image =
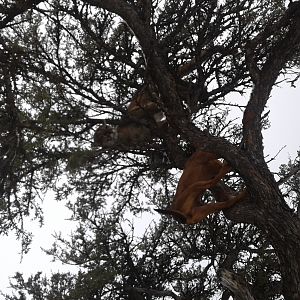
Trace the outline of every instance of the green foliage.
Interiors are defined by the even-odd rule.
[[[48,278],[39,273],[26,279],[18,272],[12,280],[13,295],[4,295],[7,300],[44,299],[54,300],[100,299],[133,300],[129,295],[133,291],[145,299],[215,299],[227,295],[216,276],[219,267],[229,268],[241,274],[251,283],[256,299],[277,299],[281,293],[279,264],[272,248],[262,233],[250,225],[229,223],[222,215],[213,216],[195,226],[185,226],[154,214],[152,208],[167,206],[174,195],[180,173],[172,151],[168,145],[171,138],[178,142],[179,153],[185,160],[195,149],[183,135],[163,136],[162,128],[155,128],[156,138],[147,144],[128,149],[95,147],[92,136],[99,125],[108,124],[119,125],[127,118],[126,106],[143,84],[147,83],[149,75],[139,42],[125,22],[111,12],[89,5],[94,1],[66,0],[48,0],[17,15],[8,23],[2,22],[7,15],[13,15],[14,1],[4,1],[0,6],[0,185],[0,233],[6,234],[13,229],[22,240],[24,252],[28,250],[31,238],[23,221],[32,218],[44,223],[40,200],[48,189],[55,190],[56,200],[67,200],[73,219],[78,222],[78,227],[69,240],[57,235],[57,241],[47,253],[64,262],[79,265],[79,274],[53,274]],[[230,113],[234,107],[242,110],[244,105],[232,103],[231,96],[239,99],[253,84],[247,65],[246,47],[251,40],[267,30],[285,12],[284,1],[151,1],[150,18],[142,4],[148,1],[124,1],[135,9],[156,35],[166,68],[175,78],[179,95],[193,123],[211,135],[224,138],[235,145],[241,143],[242,125]],[[267,36],[255,49],[255,59],[259,69],[272,54],[271,50],[287,31],[287,26]],[[297,171],[284,182],[284,188],[293,208],[299,211],[299,195],[300,183]],[[281,167],[280,175],[283,179],[300,165],[299,158]],[[182,78],[176,75],[179,68],[194,59],[198,65]],[[241,179],[236,173],[225,179],[232,190],[239,190]],[[291,57],[286,68],[297,66],[299,49],[295,49],[295,56]],[[148,226],[142,233],[138,229],[140,219]],[[211,194],[205,194],[205,201],[212,201]],[[267,114],[261,125],[268,127]],[[295,72],[295,80],[300,76]]]

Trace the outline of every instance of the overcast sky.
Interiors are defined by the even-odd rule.
[[[71,221],[66,220],[70,214],[64,207],[62,203],[53,203],[51,194],[45,201],[44,205],[45,213],[45,225],[41,228],[34,226],[33,230],[34,234],[34,238],[32,246],[28,254],[24,256],[22,262],[20,262],[20,242],[16,240],[14,236],[2,237],[0,239],[2,247],[1,251],[0,260],[1,271],[0,276],[0,290],[8,292],[7,288],[9,284],[8,277],[14,275],[15,272],[20,272],[27,276],[36,272],[41,271],[48,273],[60,270],[67,271],[74,271],[76,267],[67,266],[63,266],[58,262],[51,262],[52,258],[45,255],[40,248],[49,248],[54,240],[52,233],[62,231],[63,235],[67,236],[74,227]],[[299,135],[300,127],[299,117],[300,97],[300,87],[296,88],[290,88],[285,84],[281,84],[281,88],[275,87],[273,90],[271,99],[269,100],[268,109],[270,109],[270,116],[271,126],[264,134],[265,154],[271,157],[275,156],[278,151],[286,145],[286,147],[280,152],[275,161],[270,164],[272,171],[277,171],[280,164],[287,162],[289,156],[294,157],[300,145]]]
[[[281,84],[281,87],[276,87],[273,89],[272,96],[269,100],[268,105],[268,109],[270,109],[270,116],[271,126],[268,130],[264,131],[265,154],[269,154],[273,157],[282,147],[286,146],[280,153],[275,161],[270,162],[270,166],[272,171],[282,163],[287,162],[288,157],[294,158],[298,149],[300,151],[300,137],[299,139],[300,123],[299,111],[300,105],[300,85],[298,80],[298,84],[297,88],[292,88],[287,84]]]

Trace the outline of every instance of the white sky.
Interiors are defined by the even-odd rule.
[[[21,261],[20,249],[21,251],[20,241],[17,241],[13,234],[5,237],[0,237],[0,240],[2,245],[0,253],[0,264],[1,268],[0,277],[0,290],[9,293],[8,287],[9,285],[9,277],[13,276],[16,271],[24,274],[25,278],[39,271],[48,274],[54,273],[59,270],[64,271],[75,271],[77,267],[67,265],[63,266],[59,261],[52,262],[52,257],[46,255],[40,248],[50,249],[54,241],[53,233],[62,232],[64,237],[67,237],[75,227],[75,223],[67,220],[70,215],[70,211],[64,207],[63,203],[54,201],[54,197],[49,193],[49,195],[43,204],[44,212],[44,225],[41,229],[37,223],[38,222],[33,222],[32,231],[34,235],[32,244],[29,253],[25,255]]]
[[[300,85],[298,80],[298,85],[296,88],[292,88],[287,84],[281,84],[281,87],[275,87],[272,92],[272,96],[269,100],[268,105],[268,109],[270,109],[270,115],[271,126],[268,130],[264,131],[264,136],[265,154],[270,154],[271,158],[284,146],[286,146],[280,153],[275,161],[270,163],[271,170],[274,171],[282,163],[287,162],[288,157],[294,158],[298,149],[300,151],[300,135],[298,135],[300,131],[300,116],[299,112],[300,108]]]
[[[12,234],[7,237],[1,237],[0,239],[2,246],[0,254],[0,264],[1,268],[0,279],[0,291],[8,292],[9,281],[8,277],[13,276],[16,271],[21,272],[26,276],[41,271],[48,274],[59,270],[66,271],[73,271],[77,268],[73,266],[63,266],[58,262],[51,262],[52,258],[45,255],[40,248],[50,248],[54,240],[52,233],[62,231],[63,235],[67,236],[75,227],[73,223],[67,220],[69,213],[62,203],[53,202],[50,195],[44,204],[45,214],[45,224],[42,228],[34,227],[34,238],[32,246],[28,254],[24,256],[22,262],[20,262],[20,244]],[[270,163],[272,171],[277,171],[279,164],[287,162],[289,155],[293,158],[300,147],[300,141],[297,137],[300,130],[299,112],[300,102],[299,104],[300,87],[292,88],[285,84],[281,84],[281,88],[277,87],[273,89],[272,96],[269,102],[268,109],[270,109],[270,114],[271,128],[264,132],[265,155],[269,154],[271,158],[284,146],[286,146],[277,157],[275,161]]]

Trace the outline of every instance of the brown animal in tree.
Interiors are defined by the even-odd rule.
[[[218,160],[216,155],[208,152],[198,151],[190,157],[186,164],[182,175],[179,181],[174,199],[170,207],[166,209],[155,209],[160,213],[171,216],[178,221],[185,224],[195,224],[200,222],[211,213],[218,212],[224,209],[232,207],[232,206],[243,198],[245,193],[244,191],[235,196],[225,195],[218,195],[221,200],[227,199],[226,201],[213,203],[204,204],[200,202],[203,195],[207,189],[210,189],[217,185],[219,182],[231,169],[229,165]]]
[[[94,141],[95,145],[104,147],[121,146],[126,148],[143,144],[146,142],[151,141],[153,137],[149,128],[145,125],[137,121],[146,120],[154,120],[158,127],[163,127],[167,122],[166,117],[160,106],[158,105],[159,95],[154,85],[150,83],[146,83],[139,89],[133,97],[127,108],[127,115],[121,119],[121,124],[117,126],[102,125],[98,127],[94,135]],[[181,78],[191,72],[195,67],[195,59],[192,59],[191,61],[179,67],[177,71],[178,78]],[[182,97],[188,104],[190,96],[180,84],[177,89],[181,90]]]
[[[140,145],[151,140],[153,137],[149,128],[140,121],[153,119],[154,122],[160,127],[164,125],[166,121],[165,115],[159,108],[157,104],[151,100],[153,97],[151,98],[149,87],[146,85],[138,91],[132,99],[127,109],[128,116],[123,117],[120,121],[120,125],[116,126],[103,125],[98,127],[94,135],[94,144],[100,146],[105,147],[120,146],[127,147]]]
[[[98,127],[94,135],[94,144],[98,146],[106,147],[110,147],[117,146],[128,148],[128,147],[133,146],[140,145],[150,140],[151,140],[152,136],[149,128],[141,124],[130,122],[125,122],[127,123],[117,126],[102,125]]]
[[[158,104],[153,101],[153,99],[159,99],[159,96],[153,91],[155,90],[153,86],[149,84],[150,85],[144,85],[133,97],[130,103],[127,108],[128,114],[133,117],[141,119],[145,118],[153,118],[157,125],[159,126],[163,125],[166,121],[165,115],[159,107]]]

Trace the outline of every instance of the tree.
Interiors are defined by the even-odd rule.
[[[57,244],[48,252],[66,262],[81,265],[82,271],[78,274],[56,274],[48,281],[38,274],[26,280],[18,273],[12,286],[20,293],[6,299],[25,299],[29,293],[34,299],[179,299],[229,299],[231,295],[259,299],[300,299],[300,231],[299,208],[299,158],[282,167],[280,180],[276,181],[264,156],[262,129],[268,126],[268,115],[264,112],[274,85],[283,77],[294,85],[299,77],[300,23],[300,2],[291,2],[286,8],[283,1],[194,1],[56,0],[5,1],[1,6],[0,70],[1,90],[1,142],[0,155],[1,233],[15,229],[22,239],[25,252],[31,238],[23,225],[23,219],[32,215],[42,221],[42,214],[38,200],[42,192],[50,188],[56,191],[57,199],[69,199],[69,206],[79,226],[70,242],[58,236]],[[151,225],[142,236],[136,237],[130,215],[154,218],[148,207],[164,207],[170,202],[178,180],[173,168],[182,169],[191,153],[202,150],[225,159],[234,171],[216,187],[233,195],[244,187],[247,191],[247,198],[225,212],[226,218],[216,215],[195,226],[181,225],[163,217]],[[93,136],[99,125],[122,126],[129,118],[126,107],[139,92],[145,90],[165,114],[167,125],[163,130],[148,118],[131,120],[147,129],[152,137],[137,144],[100,147],[93,146]],[[242,124],[233,123],[229,112],[236,106],[243,112]],[[249,97],[246,105],[230,100],[236,93]],[[220,285],[216,271],[224,286]]]

